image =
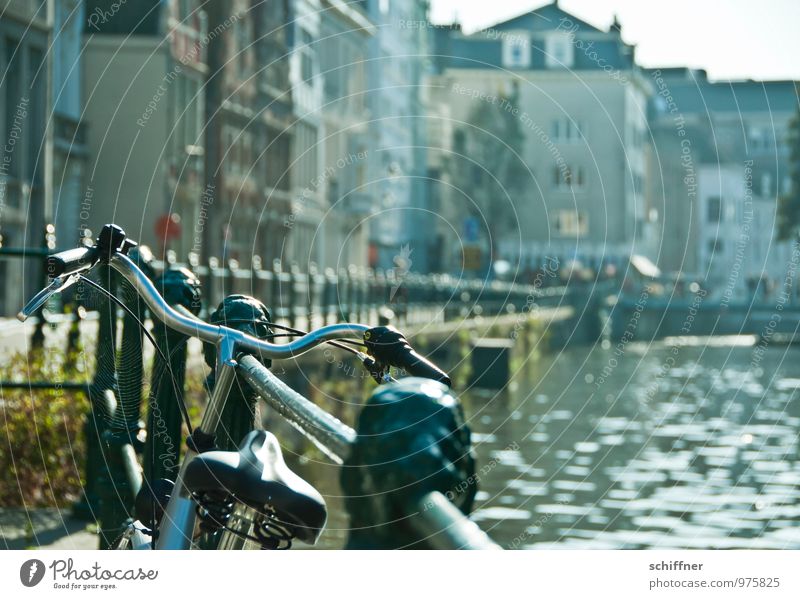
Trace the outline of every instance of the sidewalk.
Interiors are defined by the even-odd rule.
[[[60,510],[56,508],[42,508],[27,510],[23,508],[0,508],[0,549],[95,549],[99,546],[97,534],[91,530],[92,524],[72,518],[68,509]]]

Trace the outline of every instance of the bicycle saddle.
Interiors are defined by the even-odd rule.
[[[265,508],[274,510],[276,519],[291,528],[295,536],[306,543],[315,544],[326,522],[327,514],[325,501],[316,489],[289,469],[285,463],[276,437],[268,431],[256,430],[249,433],[239,445],[238,451],[211,451],[200,454],[189,462],[184,473],[184,481],[188,489],[194,493],[204,493],[216,491],[226,492],[242,503],[262,512]]]

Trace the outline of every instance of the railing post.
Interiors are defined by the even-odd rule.
[[[308,318],[307,330],[315,329],[314,318],[315,311],[318,306],[317,302],[318,298],[317,287],[318,269],[316,263],[310,262],[308,266],[308,271],[306,275],[307,285],[306,301],[305,302],[307,318]],[[324,315],[323,317],[323,325],[324,323]]]
[[[255,417],[257,395],[250,387],[237,378],[221,416],[216,441],[219,448],[225,450],[234,450],[247,433],[260,424]],[[210,316],[209,322],[213,324],[224,324],[261,339],[268,339],[273,334],[268,325],[272,318],[268,309],[258,300],[249,296],[236,294],[227,297]],[[207,344],[204,349],[205,363],[213,368],[216,362],[216,347]],[[214,371],[209,376],[209,388],[213,388]],[[272,363],[268,360],[262,361],[269,367]]]
[[[177,474],[182,437],[181,433],[182,423],[179,405],[185,391],[185,379],[188,337],[171,329],[161,322],[154,324],[154,335],[159,348],[168,361],[163,360],[159,351],[154,356],[148,411],[147,438],[144,455],[145,479],[151,483],[157,479],[164,478],[174,481]],[[166,270],[155,283],[157,289],[169,304],[179,310],[184,309],[196,317],[201,311],[201,285],[199,279],[185,267]]]
[[[358,320],[358,314],[360,297],[359,288],[359,279],[356,265],[350,265],[347,270],[348,276],[348,300],[346,318],[347,321],[354,322]]]
[[[239,293],[237,281],[237,272],[239,271],[240,265],[238,260],[233,258],[229,258],[226,271],[224,272],[227,283],[226,289],[223,290],[224,294],[227,296]]]
[[[257,410],[258,393],[242,379],[241,374],[237,373],[221,415],[215,437],[216,446],[220,449],[230,451],[235,450],[246,435],[255,428],[262,428]],[[243,295],[227,296],[209,318],[211,324],[224,324],[258,338],[263,339],[270,337],[272,332],[268,325],[272,318],[268,309],[257,299]],[[215,346],[205,345],[204,350],[205,363],[213,369],[207,380],[208,389],[214,390],[214,373],[217,355]],[[204,534],[200,546],[205,549],[216,548],[219,532]],[[272,365],[270,360],[261,360],[268,367]]]
[[[290,326],[296,327],[298,323],[299,312],[304,309],[305,303],[301,304],[305,289],[303,288],[307,280],[300,270],[299,266],[296,262],[292,262],[290,266],[289,277],[289,308]]]
[[[91,418],[87,427],[87,483],[85,489],[86,502],[95,515],[96,519],[101,520],[104,504],[114,500],[114,491],[111,487],[111,479],[103,448],[104,444],[104,434],[110,423],[116,403],[118,389],[116,363],[116,345],[117,323],[116,307],[108,297],[97,292],[94,294],[99,303],[98,334],[96,348],[96,363],[94,377],[89,389],[89,393],[92,407]],[[102,265],[97,268],[98,283],[111,293],[115,293],[115,278],[110,266]],[[108,539],[101,528],[100,535],[100,548],[108,547],[112,539]]]
[[[110,425],[113,430],[133,440],[138,436],[141,426],[140,421],[144,373],[143,360],[143,332],[141,326],[145,319],[146,311],[144,302],[128,282],[118,277],[121,300],[134,315],[124,312],[122,322],[122,337],[120,353],[120,367],[117,375],[118,389],[118,404],[114,419]],[[128,256],[151,280],[155,276],[151,264],[153,258],[148,248],[140,246],[129,251]]]
[[[291,321],[293,308],[291,304],[287,305],[288,301],[287,299],[290,295],[290,290],[286,287],[291,285],[291,276],[284,272],[282,262],[277,258],[273,260],[272,267],[273,278],[272,283],[272,306],[273,316],[277,319],[284,318]]]
[[[336,314],[336,322],[344,322],[349,321],[349,316],[351,296],[351,288],[348,270],[342,267],[338,269],[337,284],[337,299],[335,308]]]
[[[51,224],[46,224],[44,229],[43,246],[45,256],[43,260],[39,277],[41,289],[49,284],[49,278],[46,265],[46,256],[55,251],[56,244],[55,233],[55,227]],[[36,315],[37,319],[30,341],[31,350],[40,350],[44,345],[44,329],[46,324],[44,314],[47,304],[40,309]]]
[[[263,263],[260,256],[254,255],[251,262],[251,286],[253,295],[261,300],[266,305],[272,305],[272,279],[271,272],[263,268]]]
[[[123,312],[122,339],[119,355],[119,367],[116,378],[117,388],[115,408],[110,416],[108,426],[102,435],[108,483],[103,488],[100,517],[101,529],[101,548],[107,548],[124,530],[125,521],[131,517],[136,496],[142,484],[142,474],[136,455],[142,448],[139,436],[142,425],[140,421],[144,373],[143,362],[143,332],[140,324],[145,320],[145,304],[130,284],[115,275],[112,280],[118,280],[119,297],[132,314]],[[152,255],[147,247],[139,246],[129,251],[128,256],[149,278],[153,278]]]
[[[224,289],[220,292],[218,292],[219,287],[224,287],[224,269],[220,265],[220,261],[215,257],[209,257],[208,262],[208,301],[210,306],[222,300],[219,298],[225,297]]]
[[[336,320],[337,290],[336,274],[333,268],[327,267],[323,273],[323,286],[320,301],[323,324],[334,324]]]
[[[370,281],[369,271],[366,268],[362,267],[358,269],[359,275],[359,285],[360,307],[359,314],[357,322],[366,322],[369,320],[369,316],[371,304],[369,295]]]
[[[81,304],[77,287],[83,282],[79,282],[76,286],[72,299],[69,304],[70,312],[70,316],[69,329],[67,335],[65,353],[65,372],[73,372],[75,368],[78,354],[83,350],[83,345],[81,341],[81,329],[82,323],[85,317],[85,310]]]

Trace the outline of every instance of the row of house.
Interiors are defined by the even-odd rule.
[[[431,151],[430,165],[437,177],[448,172],[431,197],[444,207],[437,236],[448,238],[440,246],[453,248],[450,266],[458,262],[457,248],[470,245],[474,256],[493,256],[509,261],[517,271],[536,270],[556,259],[562,264],[576,261],[599,271],[610,264],[626,269],[630,255],[645,255],[665,270],[702,282],[712,294],[727,301],[751,293],[760,280],[779,288],[796,270],[797,257],[789,242],[775,241],[777,197],[789,191],[789,125],[798,110],[797,81],[710,81],[704,71],[687,68],[644,69],[636,63],[635,48],[624,41],[618,20],[604,31],[563,10],[555,1],[520,16],[467,35],[457,25],[435,28],[431,89],[441,113],[434,116],[446,142]]]
[[[275,259],[327,267],[392,265],[405,232],[414,228],[403,211],[424,202],[424,127],[408,117],[421,112],[421,81],[426,62],[419,58],[426,31],[391,27],[398,19],[425,22],[428,8],[426,0],[229,0],[120,0],[8,0],[2,14],[3,99],[9,136],[18,105],[24,112],[23,135],[4,174],[0,229],[5,247],[41,245],[45,223],[55,222],[59,246],[71,246],[88,230],[95,231],[106,222],[116,222],[160,255],[173,250],[182,260],[192,253],[204,260],[214,257],[248,266],[257,258],[265,265]],[[40,282],[34,266],[1,262],[3,280]],[[28,290],[11,284],[3,311],[13,310]],[[423,251],[416,266],[424,266]]]
[[[100,174],[95,193],[115,200],[92,212],[93,226],[110,219],[141,226],[136,235],[157,248],[168,247],[183,255],[190,252],[237,261],[247,267],[253,256],[331,267],[368,264],[371,246],[396,245],[396,237],[383,237],[383,228],[371,222],[380,212],[371,186],[385,173],[390,147],[414,145],[414,132],[399,127],[399,138],[381,140],[382,125],[417,103],[419,72],[392,68],[388,54],[417,47],[415,31],[400,34],[380,24],[401,14],[408,18],[425,19],[427,4],[420,0],[406,2],[321,0],[248,0],[222,1],[178,0],[122,4],[117,14],[84,33],[86,118],[90,123],[91,155]],[[400,206],[412,203],[411,188],[394,192]],[[422,169],[419,156],[411,156],[405,165],[409,173]],[[380,95],[394,85],[394,103],[383,102]],[[90,20],[93,6],[108,3],[86,0]]]
[[[646,255],[665,270],[684,272],[729,295],[743,292],[754,278],[784,276],[792,248],[774,240],[776,196],[788,189],[788,123],[798,108],[794,81],[709,81],[705,72],[686,68],[643,69],[617,21],[604,31],[567,12],[555,2],[469,35],[457,25],[431,26],[426,0],[115,0],[7,0],[0,19],[1,100],[5,121],[5,142],[0,170],[0,232],[4,246],[40,246],[44,224],[55,222],[58,246],[71,246],[83,232],[113,220],[159,253],[235,260],[246,268],[254,260],[314,263],[321,267],[369,266],[483,275],[500,259],[519,272],[578,261],[599,271],[610,264],[624,267],[632,254]],[[0,260],[9,312],[37,281],[30,268]]]

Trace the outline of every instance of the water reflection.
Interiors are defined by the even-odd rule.
[[[509,392],[497,395],[473,392],[465,396],[480,458],[496,459],[496,466],[483,472],[475,519],[505,546],[518,548],[689,548],[800,547],[800,472],[797,467],[800,410],[793,394],[800,385],[800,348],[771,347],[754,366],[751,338],[718,340],[676,340],[629,346],[612,369],[607,369],[612,347],[572,348],[543,360],[520,375]],[[519,451],[508,451],[509,444],[518,444]]]

